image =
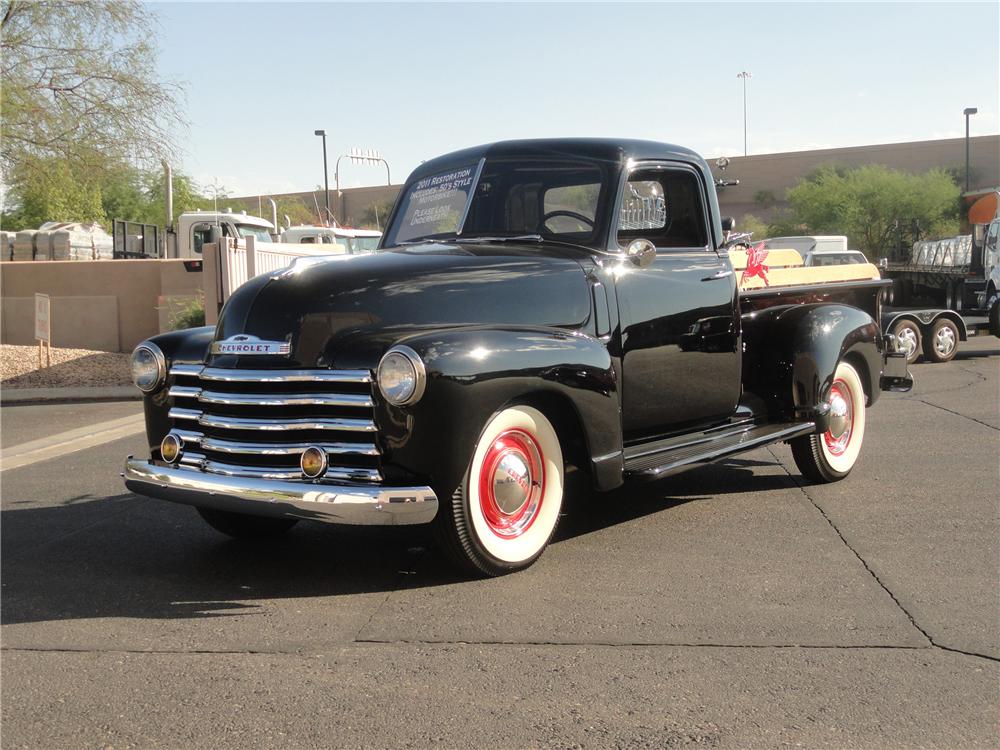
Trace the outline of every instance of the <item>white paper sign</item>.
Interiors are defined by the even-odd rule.
[[[50,295],[35,293],[35,339],[51,343],[50,324]]]

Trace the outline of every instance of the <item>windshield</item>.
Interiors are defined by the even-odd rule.
[[[611,181],[608,168],[596,163],[565,160],[494,159],[484,161],[479,177],[475,180],[477,165],[469,165],[430,176],[410,185],[400,201],[400,209],[386,235],[386,247],[425,239],[452,238],[460,232],[462,237],[473,237],[533,235],[580,244],[594,243],[598,238],[601,201],[606,201]]]
[[[240,237],[244,238],[252,236],[259,242],[270,242],[272,241],[271,237],[266,228],[249,225],[241,224],[236,226]]]
[[[351,248],[353,253],[370,253],[376,251],[381,238],[378,236],[371,236],[369,237],[354,237],[351,241]]]

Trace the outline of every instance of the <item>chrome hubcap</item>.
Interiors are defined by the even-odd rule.
[[[911,328],[906,328],[899,331],[897,335],[897,339],[899,343],[899,347],[906,355],[909,359],[918,348],[916,333]]]
[[[849,406],[846,400],[841,393],[834,391],[833,395],[830,400],[830,416],[829,431],[835,439],[841,438],[850,427],[849,412]]]
[[[523,430],[509,430],[497,436],[486,451],[479,477],[479,497],[483,516],[491,531],[499,537],[510,539],[521,535],[529,528],[537,516],[544,496],[544,470],[541,450],[535,438]]]
[[[943,327],[936,333],[934,343],[936,351],[941,355],[946,356],[950,354],[954,349],[956,345],[954,331],[948,327]]]
[[[524,457],[515,453],[508,453],[501,458],[497,465],[493,478],[493,493],[499,508],[503,513],[510,515],[517,513],[528,501],[532,480],[530,470]]]
[[[850,390],[845,382],[839,380],[834,383],[829,400],[830,410],[830,417],[827,431],[824,434],[824,441],[830,453],[837,456],[841,455],[846,451],[851,439],[853,430],[853,401]]]

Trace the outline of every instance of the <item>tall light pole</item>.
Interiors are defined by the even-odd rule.
[[[965,119],[966,128],[965,133],[965,174],[966,178],[965,183],[965,191],[969,193],[970,187],[970,116],[978,113],[978,108],[966,108],[963,112]]]
[[[743,92],[744,136],[744,156],[748,156],[747,120],[747,80],[752,78],[752,73],[747,71],[742,71],[736,76],[743,80]]]
[[[314,135],[322,137],[323,151],[324,177],[326,215],[324,222],[328,221],[331,215],[330,204],[330,195],[328,179],[327,154],[326,143],[326,135],[325,130],[315,130]]]

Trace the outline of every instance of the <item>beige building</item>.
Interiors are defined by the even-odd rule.
[[[965,161],[965,138],[925,141],[733,157],[724,173],[711,162],[715,176],[740,180],[740,185],[723,188],[718,192],[722,214],[737,217],[750,213],[764,219],[770,218],[776,210],[787,207],[786,191],[821,165],[832,164],[848,167],[876,164],[913,173],[923,173],[936,168],[958,171],[964,175]],[[970,138],[970,170],[972,190],[1000,186],[1000,134]],[[771,198],[776,202],[766,209],[757,201],[757,196]]]

